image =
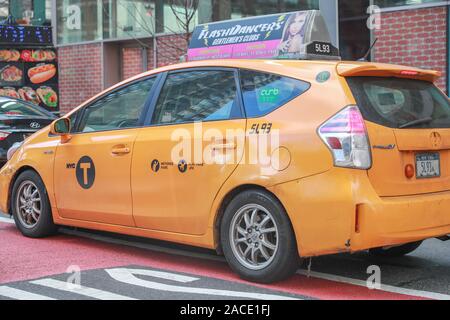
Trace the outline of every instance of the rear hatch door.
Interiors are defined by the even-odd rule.
[[[394,196],[430,193],[450,190],[450,106],[448,98],[437,88],[430,81],[405,77],[367,76],[352,76],[346,78],[366,123],[372,150],[372,168],[368,170],[370,181],[380,196]],[[412,165],[414,169],[414,177],[408,178],[404,172],[408,165]]]

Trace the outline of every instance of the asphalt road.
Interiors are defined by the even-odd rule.
[[[305,261],[302,267],[295,276],[283,282],[271,285],[259,285],[240,280],[229,268],[223,258],[210,251],[139,238],[67,228],[61,228],[59,235],[46,239],[29,239],[22,236],[6,216],[0,214],[0,299],[251,299],[396,299],[450,299],[450,241],[428,240],[415,252],[405,257],[393,259],[374,258],[365,253],[332,255],[312,259],[310,271],[306,271],[309,261]],[[380,267],[381,285],[377,290],[367,288],[366,281],[370,275],[367,271],[370,266]]]

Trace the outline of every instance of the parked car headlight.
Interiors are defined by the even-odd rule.
[[[17,150],[22,146],[23,142],[16,142],[8,149],[7,154],[7,160],[9,161]]]

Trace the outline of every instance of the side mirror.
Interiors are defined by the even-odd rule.
[[[66,136],[70,134],[71,127],[70,120],[67,118],[61,118],[57,120],[56,120],[51,124],[50,133],[53,135]]]
[[[59,119],[54,121],[51,125],[50,129],[50,133],[53,135],[60,136],[62,141],[60,142],[65,143],[71,140],[71,136],[70,134],[71,128],[71,124],[69,119],[67,118],[61,118]]]

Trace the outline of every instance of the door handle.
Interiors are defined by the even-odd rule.
[[[113,155],[122,155],[127,154],[131,152],[131,149],[127,147],[123,146],[115,146],[117,147],[113,147],[111,152],[112,152]]]

